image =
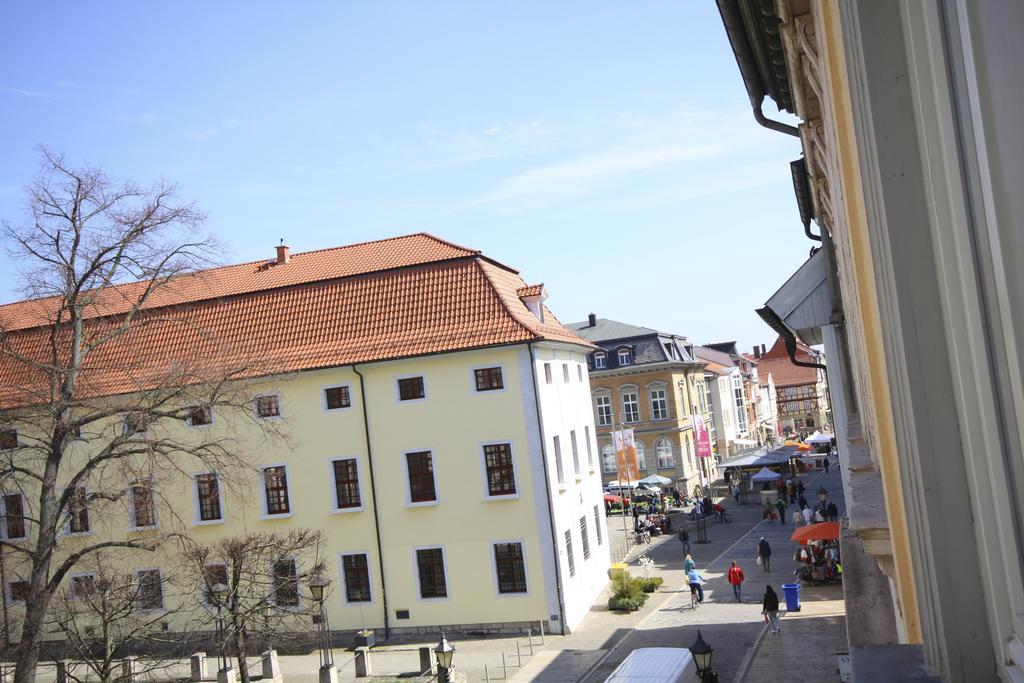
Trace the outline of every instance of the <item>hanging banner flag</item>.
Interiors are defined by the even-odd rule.
[[[696,453],[697,457],[711,457],[713,453],[708,429],[702,415],[695,414],[691,416],[691,423],[696,444]]]
[[[637,462],[637,454],[634,437],[634,429],[625,430],[612,432],[613,445],[616,452],[616,460],[619,482],[628,481],[635,482],[639,480],[639,470]]]

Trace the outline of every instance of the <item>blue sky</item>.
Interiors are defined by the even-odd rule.
[[[756,126],[714,2],[348,2],[0,3],[0,140],[0,218],[24,220],[22,189],[38,172],[37,144],[104,168],[110,175],[147,183],[162,177],[180,184],[182,196],[196,200],[209,217],[207,227],[228,245],[231,262],[269,257],[280,237],[300,251],[425,230],[485,253],[522,271],[527,282],[546,282],[551,309],[565,322],[583,319],[588,313],[683,334],[698,343],[736,338],[744,349],[775,337],[754,312],[808,255],[789,178],[788,162],[800,156],[797,140]],[[0,254],[0,302],[18,298],[12,260]]]

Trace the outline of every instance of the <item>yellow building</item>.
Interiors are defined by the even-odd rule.
[[[764,127],[799,138],[804,155],[790,165],[804,232],[820,248],[758,312],[781,336],[793,358],[798,340],[825,346],[835,435],[842,461],[847,511],[842,540],[847,621],[854,681],[1023,681],[1024,677],[1024,378],[1021,351],[1024,346],[1024,201],[1024,149],[1020,127],[1024,98],[1020,82],[1024,4],[1017,2],[947,2],[940,0],[717,0],[756,120]],[[768,117],[762,110],[766,96],[799,119],[798,126]]]
[[[135,360],[131,373],[215,352],[204,343],[257,352],[275,372],[244,381],[251,412],[240,420],[216,407],[194,406],[188,420],[131,426],[135,432],[187,442],[230,442],[250,466],[240,473],[222,472],[182,456],[172,468],[119,484],[98,478],[125,475],[107,471],[81,483],[84,498],[64,511],[71,519],[59,557],[107,538],[121,540],[178,531],[201,544],[240,534],[307,528],[322,531],[333,588],[326,607],[334,630],[368,629],[391,633],[440,626],[485,631],[543,625],[552,632],[567,632],[579,622],[607,582],[609,555],[586,360],[591,345],[562,326],[545,306],[543,286],[526,286],[516,271],[480,254],[425,234],[292,255],[282,246],[276,259],[206,271],[177,283],[147,315],[177,315],[187,324],[171,330],[147,326],[115,353]],[[28,458],[32,435],[18,424],[18,406],[27,403],[28,381],[10,353],[0,357],[1,448]],[[46,300],[0,306],[0,321],[7,343],[28,348],[46,336]],[[31,546],[37,532],[34,491],[5,488],[6,537]],[[89,426],[71,447],[79,458],[126,427],[118,420]],[[14,611],[25,594],[26,565],[8,552],[6,568],[8,602]],[[91,376],[111,401],[128,401],[121,367],[97,371]],[[166,571],[172,558],[123,551],[124,569]],[[130,496],[108,502],[89,493],[128,485]],[[116,317],[117,301],[97,308]],[[156,609],[166,605],[158,593],[151,598]],[[198,600],[197,596],[167,596],[166,600]]]
[[[611,430],[633,429],[641,478],[655,474],[672,480],[672,485],[685,492],[716,478],[714,458],[698,458],[691,415],[702,414],[709,429],[713,425],[702,366],[694,357],[692,345],[683,337],[597,317],[592,313],[588,321],[568,324],[569,328],[597,346],[588,359],[595,417],[605,485],[617,479],[615,452],[611,438]]]

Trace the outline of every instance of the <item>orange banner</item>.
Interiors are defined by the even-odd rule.
[[[617,476],[620,483],[627,481],[636,482],[640,479],[633,429],[625,430],[612,432],[613,445],[616,451]]]

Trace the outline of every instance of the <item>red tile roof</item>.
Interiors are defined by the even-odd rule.
[[[252,375],[272,374],[546,339],[593,346],[563,326],[546,308],[543,324],[529,310],[516,293],[526,285],[517,272],[472,251],[423,233],[387,240],[293,255],[287,264],[250,263],[217,268],[185,278],[140,315],[145,324],[133,330],[128,338],[106,345],[90,357],[81,388],[91,396],[126,393],[157,384],[169,368],[237,366],[241,359],[260,358],[262,370],[249,370]],[[26,301],[0,307],[0,326],[13,350],[35,358],[44,355],[49,327],[43,326],[53,301]],[[0,352],[0,407],[33,402],[25,365]],[[101,297],[92,315],[123,313],[136,285],[125,285]],[[117,316],[89,322],[97,330]]]
[[[544,288],[543,283],[522,287],[517,290],[517,294],[520,298],[540,296],[542,295]]]

